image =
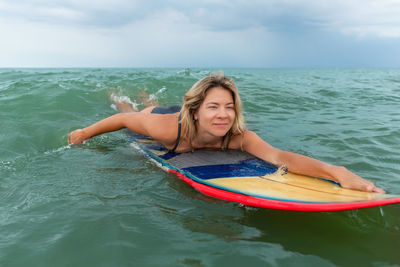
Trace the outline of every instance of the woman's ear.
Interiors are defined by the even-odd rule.
[[[193,117],[196,122],[198,119],[197,113],[195,113]]]

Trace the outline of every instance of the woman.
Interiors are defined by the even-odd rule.
[[[371,182],[367,181],[346,169],[345,167],[335,166],[304,156],[275,148],[264,141],[253,132],[245,129],[241,103],[237,88],[232,80],[221,73],[215,73],[200,80],[185,94],[182,108],[172,107],[160,107],[150,106],[139,112],[135,112],[127,103],[116,103],[123,113],[114,115],[83,129],[79,129],[68,134],[68,144],[78,144],[85,140],[100,134],[127,128],[139,134],[149,136],[156,140],[170,150],[180,152],[186,152],[194,149],[205,148],[241,149],[259,158],[279,166],[285,166],[290,172],[311,176],[323,178],[339,182],[342,187],[370,192],[385,193],[382,189],[377,187]]]

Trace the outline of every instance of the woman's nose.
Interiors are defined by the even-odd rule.
[[[228,116],[228,114],[226,108],[223,107],[219,109],[218,115],[219,117],[223,117],[223,118]]]

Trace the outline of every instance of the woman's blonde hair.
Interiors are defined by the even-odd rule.
[[[231,92],[234,102],[235,118],[232,127],[222,139],[222,148],[224,149],[228,147],[230,139],[233,134],[242,134],[245,130],[245,123],[242,111],[242,105],[238,90],[233,80],[225,76],[223,72],[217,72],[209,75],[196,82],[184,96],[184,102],[180,112],[182,129],[183,136],[188,136],[191,147],[197,131],[195,120],[195,115],[206,96],[208,91],[213,88],[218,87],[225,89]]]

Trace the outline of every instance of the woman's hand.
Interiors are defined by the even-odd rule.
[[[385,191],[384,190],[380,188],[375,186],[372,182],[368,181],[353,173],[349,171],[344,167],[335,167],[334,175],[337,180],[343,188],[345,188],[363,191],[370,192],[381,193],[385,193]]]
[[[85,133],[84,129],[78,129],[74,131],[73,131],[67,135],[67,140],[68,144],[75,144],[73,145],[79,144],[88,139],[86,134]]]

